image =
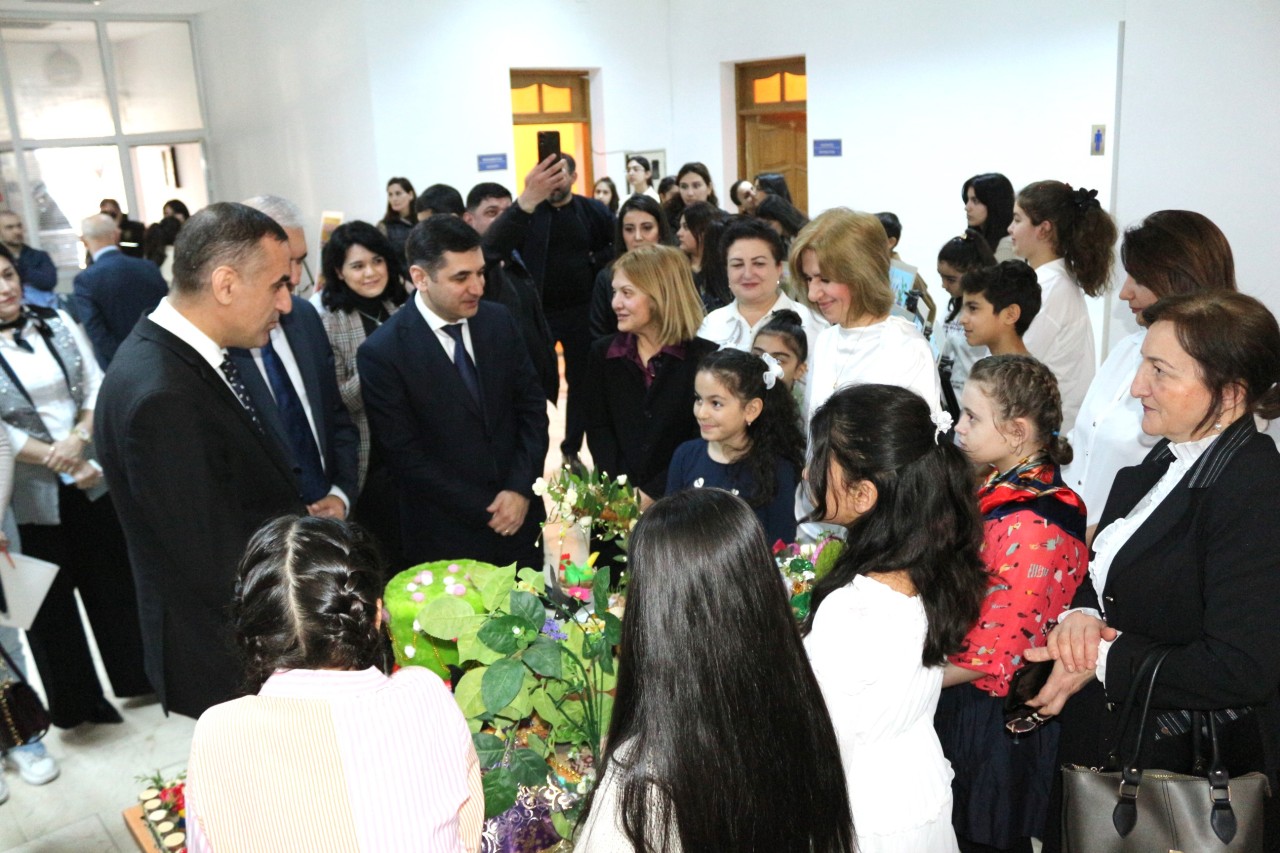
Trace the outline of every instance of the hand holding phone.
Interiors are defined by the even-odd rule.
[[[537,135],[538,153],[538,160],[540,163],[554,155],[556,158],[556,162],[559,162],[561,151],[560,135],[559,131],[538,131]]]

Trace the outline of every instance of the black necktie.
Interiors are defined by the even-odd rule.
[[[478,406],[483,406],[480,383],[477,370],[474,362],[464,345],[463,336],[463,327],[461,323],[456,323],[443,326],[444,330],[455,342],[454,356],[453,360],[462,381]]]
[[[303,500],[309,504],[321,499],[329,493],[329,486],[311,426],[299,395],[291,380],[279,355],[269,340],[261,350],[263,362],[285,431],[288,438],[295,471],[299,477]]]
[[[224,358],[220,365],[221,370],[237,399],[249,415],[255,428],[261,433],[262,427],[258,414],[244,385],[237,368],[228,355],[224,355]]]

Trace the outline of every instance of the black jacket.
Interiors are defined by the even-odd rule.
[[[555,349],[555,341],[545,316],[539,296],[527,272],[516,259],[504,259],[495,254],[486,254],[485,283],[484,299],[503,305],[515,318],[539,382],[548,401],[556,403],[559,396],[559,367]]]
[[[544,201],[536,207],[532,214],[526,212],[515,202],[491,224],[485,235],[486,253],[507,259],[519,252],[519,258],[529,272],[540,295],[545,291],[545,274],[553,211],[550,202]],[[590,247],[589,259],[593,276],[613,259],[614,218],[606,206],[594,199],[573,194],[568,208],[583,220],[588,232]]]

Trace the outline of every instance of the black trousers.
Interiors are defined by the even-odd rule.
[[[589,302],[584,304],[545,309],[546,317],[554,339],[560,341],[564,353],[567,394],[565,436],[560,448],[563,454],[577,454],[581,449],[585,433],[587,402],[584,398],[586,371],[592,341],[589,319]]]
[[[59,492],[61,525],[20,524],[23,553],[58,564],[61,568],[27,636],[44,687],[53,724],[66,729],[80,724],[103,696],[73,592],[78,588],[114,692],[119,697],[141,696],[154,692],[144,672],[137,600],[125,541],[109,495],[90,502],[78,487],[62,485]]]

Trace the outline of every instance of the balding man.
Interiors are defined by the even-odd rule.
[[[226,348],[263,346],[282,315],[290,310],[290,252],[286,233],[271,217],[244,205],[218,202],[195,214],[181,230],[175,246],[173,291],[132,331],[117,352],[98,395],[94,436],[127,540],[136,581],[147,673],[166,710],[195,717],[212,705],[238,696],[241,677],[228,620],[237,564],[252,533],[269,518],[307,512],[297,479],[279,442],[268,433]]]
[[[12,211],[0,211],[0,240],[13,256],[16,268],[23,286],[24,300],[29,304],[51,308],[58,308],[58,299],[55,290],[57,282],[57,270],[49,254],[26,244],[23,223],[18,214]]]
[[[140,319],[154,309],[167,293],[169,287],[154,262],[126,256],[119,248],[120,231],[115,221],[108,215],[98,214],[82,220],[81,240],[95,263],[76,275],[73,283],[72,312],[88,334],[98,361],[104,370],[108,367],[117,349]]]

